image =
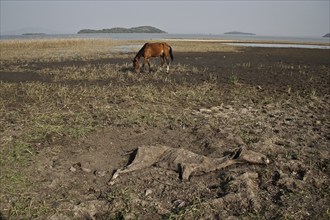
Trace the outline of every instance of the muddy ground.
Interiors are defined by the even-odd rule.
[[[169,116],[167,120],[154,119],[149,123],[115,123],[112,118],[102,119],[102,126],[95,126],[94,130],[79,138],[53,134],[35,144],[36,154],[26,163],[14,166],[34,183],[25,191],[18,195],[8,190],[3,190],[1,198],[1,218],[74,219],[330,219],[329,163],[330,121],[329,111],[330,103],[330,51],[313,49],[243,48],[238,52],[175,53],[172,67],[169,74],[156,72],[140,74],[143,80],[131,80],[130,76],[122,80],[110,79],[89,81],[77,80],[58,80],[54,74],[38,74],[40,70],[47,68],[50,72],[68,67],[116,65],[122,75],[131,70],[129,60],[116,58],[98,60],[51,62],[46,63],[34,62],[14,65],[29,65],[28,71],[11,71],[12,63],[5,64],[0,73],[1,84],[39,83],[49,85],[57,84],[102,86],[111,83],[119,87],[151,86],[157,90],[166,91],[166,87],[182,85],[190,89],[197,88],[207,83],[212,83],[205,96],[191,105],[183,100],[164,103],[154,100],[146,105],[147,111],[164,107],[166,111],[184,115],[185,120]],[[128,164],[134,158],[134,151],[137,147],[158,145],[186,149],[192,152],[212,158],[222,157],[239,146],[265,155],[271,161],[265,165],[243,163],[206,173],[200,172],[191,176],[189,180],[182,180],[177,171],[154,166],[121,175],[109,185],[113,172]],[[130,106],[123,97],[109,98],[108,103],[122,109],[144,104],[137,100]],[[31,205],[44,203],[45,210],[32,212],[27,206],[16,212],[18,200],[23,198]],[[4,108],[17,108],[24,112],[22,103],[11,103]],[[157,68],[158,60],[154,60],[152,68]],[[15,134],[11,134],[7,144],[15,138]],[[219,96],[210,98],[206,95],[215,93]],[[159,74],[159,78],[149,77],[153,74]],[[1,131],[7,135],[7,127]],[[169,83],[161,78],[169,78]]]

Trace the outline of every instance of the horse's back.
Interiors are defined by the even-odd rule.
[[[145,43],[144,46],[146,48],[153,48],[164,47],[168,46],[168,44],[164,42],[158,43],[155,42],[151,43]]]
[[[146,55],[149,54],[149,56],[158,56],[162,54],[163,53],[168,50],[169,46],[167,43],[147,43],[143,46],[144,50],[144,54]]]

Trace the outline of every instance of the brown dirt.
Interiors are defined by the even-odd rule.
[[[127,126],[118,126],[111,124],[79,140],[62,137],[40,150],[32,165],[23,169],[39,183],[35,190],[34,202],[50,200],[53,211],[38,218],[59,219],[225,219],[277,219],[281,218],[296,219],[329,219],[330,201],[329,149],[330,133],[329,107],[330,101],[330,50],[251,48],[246,48],[237,53],[220,52],[204,53],[174,53],[174,65],[187,65],[196,67],[199,71],[182,74],[170,73],[169,77],[179,83],[198,85],[210,80],[223,89],[224,95],[230,90],[246,87],[255,88],[254,95],[233,100],[231,96],[224,98],[222,103],[212,106],[201,106],[193,110],[189,109],[187,113],[196,118],[196,125],[173,126],[166,124]],[[130,154],[138,146],[163,145],[175,148],[185,148],[195,153],[211,157],[221,157],[230,151],[240,146],[265,154],[271,161],[269,165],[236,165],[225,169],[192,176],[189,181],[181,181],[177,172],[156,167],[152,167],[119,176],[114,185],[107,185],[114,171],[127,165],[130,160]],[[7,83],[40,82],[45,83],[76,83],[74,82],[55,82],[51,75],[47,76],[40,75],[36,72],[18,73],[2,71],[0,75],[0,81]],[[30,63],[31,69],[60,68],[67,66],[114,64],[123,64],[130,61],[123,59],[107,59],[103,60],[44,63]],[[261,104],[258,100],[264,96],[283,97],[281,101]],[[309,101],[294,102],[290,99],[297,94],[302,97],[311,96]],[[160,87],[165,86],[162,81],[150,79],[149,83]],[[110,83],[99,81],[87,83],[99,84]],[[126,81],[126,87],[135,83]],[[9,206],[11,199],[6,197]],[[5,219],[7,213],[2,211]]]

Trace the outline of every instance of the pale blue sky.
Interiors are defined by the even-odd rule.
[[[19,30],[22,32],[46,29],[58,33],[74,33],[85,28],[97,29],[117,27],[131,27],[145,25],[155,26],[170,33],[187,33],[222,34],[229,31],[238,31],[255,33],[259,35],[288,36],[322,36],[330,31],[330,0],[311,0],[307,1],[299,0],[292,1],[276,0],[252,1],[248,0],[236,1],[158,1],[80,1],[46,0],[42,1],[18,0],[1,0],[0,31],[4,34]]]

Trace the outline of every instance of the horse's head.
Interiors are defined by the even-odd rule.
[[[138,59],[136,58],[135,58],[131,61],[133,62],[133,66],[136,72],[139,72],[140,70],[140,64]]]

